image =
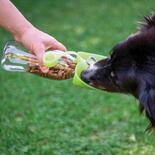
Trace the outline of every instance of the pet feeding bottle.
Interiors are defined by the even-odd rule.
[[[99,60],[100,60],[106,57],[99,55],[90,53],[82,52],[77,52],[69,51],[65,52],[57,50],[45,52],[44,56],[43,57],[43,62],[46,67],[48,67],[48,70],[45,74],[40,68],[39,63],[35,55],[30,53],[23,47],[18,43],[14,41],[11,41],[7,42],[3,50],[3,54],[2,58],[1,63],[2,68],[7,71],[18,72],[26,72],[38,75],[47,78],[57,80],[64,80],[73,78],[73,84],[77,85],[82,87],[93,88],[81,80],[81,72],[85,70],[89,67],[89,65],[94,63]]]

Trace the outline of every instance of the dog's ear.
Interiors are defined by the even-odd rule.
[[[146,16],[144,17],[144,21],[139,23],[141,23],[141,25],[140,30],[143,31],[147,30],[155,26],[155,12],[153,12],[150,16]]]
[[[145,88],[140,90],[139,95],[140,106],[140,110],[141,112],[145,111],[147,117],[149,118],[150,122],[150,123],[146,130],[148,130],[152,128],[155,128],[155,88],[153,88],[149,86],[145,87]]]

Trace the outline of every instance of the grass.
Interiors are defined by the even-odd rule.
[[[87,90],[76,87],[72,85],[71,80],[62,82],[58,81],[53,81],[41,78],[33,75],[18,73],[11,73],[0,70],[0,155],[91,155],[154,155],[155,149],[155,135],[144,132],[148,123],[145,117],[139,115],[137,101],[132,97],[120,94],[111,94],[104,92]],[[65,44],[69,50],[79,50],[107,55],[112,47],[114,45],[136,30],[137,25],[136,21],[141,19],[143,15],[148,14],[153,9],[154,0],[137,0],[133,1],[129,0],[83,0],[74,0],[40,1],[42,0],[34,1],[30,0],[24,1],[13,0],[16,5],[31,22],[42,30],[52,35]],[[11,35],[1,29],[0,32],[0,45],[1,51],[4,44],[7,40],[11,39]]]

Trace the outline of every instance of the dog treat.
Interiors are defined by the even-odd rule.
[[[59,64],[55,65],[54,67],[50,67],[48,72],[46,73],[44,73],[41,71],[39,66],[32,66],[30,65],[27,70],[27,72],[29,72],[43,77],[56,80],[63,80],[71,78],[74,76],[75,66],[76,68],[76,63],[74,62],[68,62],[68,64],[67,65]]]

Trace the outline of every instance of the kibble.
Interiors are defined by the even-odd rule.
[[[39,69],[41,68],[37,65],[38,66],[31,66],[31,65],[29,66],[27,71],[34,74],[44,77],[51,79],[58,80],[63,80],[71,78],[74,76],[75,66],[76,68],[76,63],[74,62],[68,61],[70,62],[68,62],[65,64],[58,64],[55,66],[48,69],[50,70],[46,73],[44,73]]]

